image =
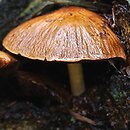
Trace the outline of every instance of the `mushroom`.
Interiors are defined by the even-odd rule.
[[[85,86],[83,77],[83,73],[82,66],[79,62],[85,60],[99,60],[119,57],[125,59],[126,57],[122,47],[120,41],[107,25],[107,21],[102,17],[97,14],[86,9],[79,7],[71,6],[69,7],[65,7],[46,15],[40,16],[25,22],[14,29],[7,35],[3,41],[3,46],[9,51],[15,54],[19,54],[30,59],[35,59],[45,61],[54,61],[67,62],[70,79],[71,89],[74,96],[78,96],[85,91]]]
[[[8,66],[9,65],[10,65],[16,61],[12,56],[2,51],[0,51],[0,68],[4,68]]]

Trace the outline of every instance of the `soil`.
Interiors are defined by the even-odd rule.
[[[93,64],[94,63],[82,63],[84,68],[85,76],[86,78],[89,74],[90,76],[88,79],[89,82],[86,82],[87,90],[85,93],[78,97],[73,97],[69,89],[69,85],[67,81],[67,75],[65,63],[54,63],[50,64],[37,61],[39,63],[33,62],[31,63],[34,67],[32,66],[28,72],[24,70],[26,70],[30,64],[30,61],[28,61],[22,65],[19,71],[15,72],[15,74],[10,74],[6,77],[1,78],[1,83],[0,110],[0,120],[1,124],[0,126],[2,130],[10,129],[15,130],[15,129],[26,130],[37,130],[41,129],[54,130],[74,130],[114,130],[128,130],[130,121],[129,112],[130,114],[128,94],[129,90],[129,81],[128,77],[118,73],[107,61],[102,62]],[[96,125],[83,119],[85,117],[89,118],[96,123]],[[33,69],[38,65],[39,70],[41,70],[40,67],[44,68],[42,73],[41,71],[39,75],[38,69]],[[94,75],[93,72],[98,66],[99,70]],[[62,70],[57,71],[56,70],[57,66],[59,69],[59,65]],[[90,71],[86,71],[85,67],[90,69]],[[53,70],[50,73],[46,72],[51,69]],[[61,72],[62,74],[62,78],[59,78]],[[57,73],[55,76],[55,70]],[[79,114],[76,116],[74,115]]]

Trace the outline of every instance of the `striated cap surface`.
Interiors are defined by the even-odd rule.
[[[22,24],[17,27],[8,34],[3,41],[3,46],[12,53],[19,54],[23,56],[31,59],[35,59],[51,61],[58,61],[73,62],[83,60],[97,60],[113,58],[118,57],[125,59],[125,54],[122,48],[120,41],[107,25],[106,20],[97,14],[80,7],[75,7],[71,6],[73,7],[68,7],[62,8],[52,13],[37,17]]]

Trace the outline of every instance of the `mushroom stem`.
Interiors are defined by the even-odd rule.
[[[68,69],[70,80],[71,89],[72,93],[74,96],[78,96],[82,94],[85,90],[85,85],[83,75],[82,65],[79,63],[68,63]]]

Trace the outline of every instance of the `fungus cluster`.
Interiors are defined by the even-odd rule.
[[[3,46],[9,51],[15,54],[19,54],[30,59],[35,59],[45,61],[52,61],[67,62],[70,79],[71,88],[74,96],[78,96],[85,91],[85,86],[83,76],[82,65],[81,67],[80,61],[85,60],[97,60],[113,58],[120,57],[118,58],[126,59],[125,54],[119,40],[115,34],[111,30],[108,26],[106,20],[97,14],[88,10],[84,9],[85,8],[70,6],[72,7],[65,7],[46,15],[40,16],[25,22],[14,29],[7,35],[3,41]]]

